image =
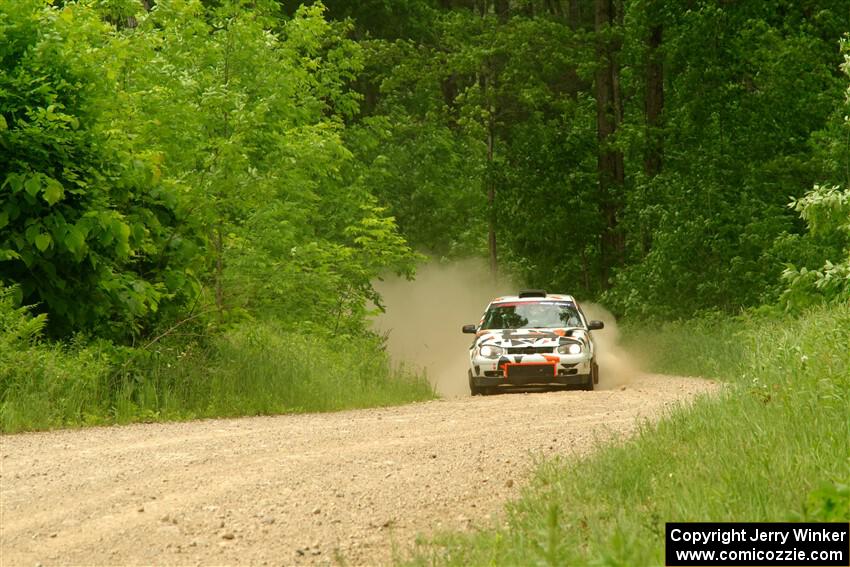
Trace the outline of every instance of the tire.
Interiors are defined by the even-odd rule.
[[[599,369],[597,364],[594,359],[591,363],[591,372],[587,382],[581,388],[586,391],[593,391],[595,386],[599,380]]]
[[[472,396],[480,395],[484,395],[484,388],[479,387],[474,384],[471,372],[469,372],[468,377],[470,392]]]

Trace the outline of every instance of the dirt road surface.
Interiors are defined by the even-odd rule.
[[[589,392],[528,393],[436,401],[392,408],[319,414],[139,425],[4,436],[0,441],[0,566],[72,565],[217,565],[386,564],[411,545],[417,535],[444,529],[467,529],[497,521],[505,501],[516,496],[539,456],[585,455],[601,442],[632,433],[640,419],[655,419],[670,405],[716,388],[710,381],[645,374],[623,389]]]

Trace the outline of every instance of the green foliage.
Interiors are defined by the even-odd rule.
[[[19,288],[8,288],[0,286],[0,329],[4,330],[0,338],[0,352],[9,353],[17,349],[27,348],[41,336],[46,322],[46,315],[42,314],[35,317],[30,316],[31,307],[15,307],[17,303],[16,295],[19,295]]]
[[[50,314],[49,331],[60,337],[79,329],[122,340],[141,337],[210,305],[223,323],[246,313],[355,333],[362,332],[365,301],[377,299],[369,282],[387,270],[412,275],[415,249],[445,257],[485,254],[489,221],[494,221],[502,266],[530,284],[603,297],[617,312],[675,317],[718,308],[728,312],[776,300],[784,289],[779,277],[783,265],[801,266],[793,289],[820,286],[840,295],[844,258],[835,256],[835,242],[805,232],[785,205],[789,194],[796,202],[813,184],[843,186],[850,157],[835,39],[847,25],[842,0],[826,0],[776,10],[771,2],[697,3],[688,7],[645,0],[625,2],[610,27],[594,32],[589,0],[574,2],[575,12],[544,2],[478,4],[413,0],[391,5],[330,3],[329,16],[321,3],[167,0],[150,10],[134,0],[113,0],[51,7],[35,0],[5,1],[2,5],[0,128],[3,203],[0,207],[0,258],[8,281],[20,284],[24,302]],[[594,87],[600,40],[613,46],[617,76],[616,131],[601,147]],[[610,148],[625,154],[623,181],[607,197],[599,187],[599,155]],[[664,105],[659,124],[649,126],[645,107],[651,57],[660,57]],[[603,254],[602,242],[612,229],[626,238],[620,257]],[[643,159],[654,147],[663,152],[657,171],[646,170]],[[651,53],[646,40],[654,28],[664,30],[659,52]]]
[[[339,20],[353,19],[358,24],[357,37],[377,37],[392,40],[406,38],[426,39],[433,36],[432,21],[436,11],[436,2],[432,0],[394,0],[390,3],[383,0],[361,0],[357,2],[346,0],[326,0],[322,3],[328,8],[332,19]],[[312,2],[302,2],[298,0],[281,0],[288,13],[294,13],[302,4],[312,4]]]
[[[324,411],[393,405],[433,398],[433,391],[425,379],[403,368],[393,368],[375,338],[294,333],[276,325],[251,323],[235,328],[206,346],[185,348],[177,362],[160,361],[145,370],[146,378],[133,388],[137,392],[126,401],[134,415],[146,408],[165,418],[170,416],[193,417],[228,416]]]
[[[381,303],[371,283],[387,271],[412,276],[418,251],[449,258],[487,253],[489,223],[495,226],[500,264],[528,284],[602,298],[620,313],[671,319],[776,303],[798,310],[828,297],[840,301],[849,292],[847,188],[850,184],[850,131],[836,39],[846,31],[846,0],[663,3],[651,0],[619,2],[610,25],[594,31],[593,2],[473,2],[466,0],[298,4],[271,0],[96,0],[68,2],[0,0],[0,270],[7,285],[8,349],[44,358],[37,384],[64,376],[62,357],[107,399],[116,400],[114,364],[160,373],[147,351],[113,346],[147,343],[190,323],[206,349],[248,321],[369,342],[366,305]],[[607,65],[599,46],[609,47],[615,71],[614,134],[602,135],[596,84]],[[652,125],[646,112],[653,59],[663,71],[663,111]],[[622,179],[602,191],[599,157],[614,150],[625,155]],[[106,341],[87,347],[31,342],[41,331],[66,341],[80,333]],[[610,235],[625,237],[622,251],[602,253]],[[653,31],[663,32],[658,50],[649,46]],[[651,152],[658,152],[658,166],[648,167]]]
[[[788,286],[782,297],[783,304],[792,309],[800,309],[823,299],[842,299],[850,296],[850,189],[841,192],[838,187],[824,187],[816,186],[813,190],[789,205],[806,221],[812,238],[824,243],[835,251],[844,251],[845,259],[838,259],[836,263],[826,260],[822,268],[809,270],[805,266],[799,269],[790,264],[782,274]]]
[[[156,313],[161,304],[186,291],[187,285],[169,288],[166,281],[183,267],[165,250],[172,240],[170,226],[179,222],[170,189],[159,182],[155,156],[134,150],[127,140],[110,132],[104,118],[115,84],[110,78],[111,69],[102,67],[100,58],[107,49],[108,30],[94,12],[73,4],[60,10],[46,7],[41,1],[27,0],[20,2],[3,1],[0,8],[0,113],[3,117],[0,140],[0,260],[5,278],[20,285],[22,301],[50,314],[50,330],[58,336],[80,329],[121,338],[141,331],[142,319]]]
[[[571,290],[580,295],[601,296],[620,313],[677,317],[718,308],[731,312],[779,299],[783,264],[822,257],[827,251],[799,239],[803,227],[785,207],[788,194],[798,199],[815,183],[845,177],[848,149],[835,40],[846,31],[846,7],[841,0],[820,0],[806,5],[750,1],[721,4],[706,1],[685,5],[645,0],[624,2],[612,26],[598,35],[593,31],[593,2],[579,0],[569,12],[563,3],[523,2],[492,3],[442,2],[439,8],[423,1],[415,11],[409,1],[397,8],[416,21],[430,17],[430,33],[388,31],[387,12],[368,6],[331,5],[331,14],[354,17],[357,35],[380,37],[366,41],[366,68],[359,82],[367,113],[352,139],[356,157],[367,164],[366,176],[414,247],[444,256],[484,255],[489,217],[495,217],[501,263],[529,285]],[[601,38],[614,44],[617,71],[616,130],[608,146],[625,153],[624,182],[615,191],[617,231],[626,237],[622,258],[603,257],[602,240],[612,220],[605,217],[598,179],[599,141],[594,83],[600,62],[595,46]],[[646,114],[650,30],[663,30],[658,54],[663,72],[663,110],[659,124],[649,127]],[[646,155],[654,147],[661,148],[659,171],[646,170]],[[494,211],[487,206],[487,188],[497,189]],[[493,159],[488,158],[488,139],[492,139]]]
[[[811,248],[813,243],[832,259],[824,259],[821,269],[808,269],[805,265],[799,269],[790,263],[782,274],[787,286],[781,298],[787,308],[798,309],[824,299],[840,299],[850,296],[850,173],[847,173],[847,189],[842,191],[839,186],[830,187],[817,185],[803,197],[792,201],[789,205],[806,222],[809,232],[798,246]],[[850,41],[846,39],[841,43],[845,61],[843,67],[845,74],[850,78]],[[850,118],[846,114],[843,118],[843,125],[850,142]],[[850,86],[848,86],[845,107],[850,109]],[[846,155],[845,167],[850,172],[850,155]]]
[[[577,101],[563,96],[562,73],[578,57],[587,57],[589,47],[577,45],[576,36],[564,24],[544,18],[513,18],[503,22],[493,14],[482,15],[460,8],[448,11],[431,11],[431,35],[411,40],[371,40],[366,42],[367,64],[360,86],[366,93],[368,115],[351,136],[358,160],[365,162],[367,180],[398,220],[400,229],[414,247],[439,256],[457,257],[486,254],[488,217],[494,216],[504,262],[526,275],[537,274],[538,281],[561,284],[583,265],[589,270],[595,258],[564,259],[562,243],[595,257],[592,232],[555,230],[555,226],[595,223],[593,175],[580,169],[587,167],[595,172],[595,136],[592,100],[585,96]],[[492,211],[487,203],[488,187],[495,186],[498,200]],[[541,234],[557,240],[545,247]],[[487,153],[492,140],[492,157]],[[369,16],[362,14],[368,27]]]
[[[832,483],[826,482],[811,492],[807,497],[804,510],[800,517],[802,521],[831,522],[839,522],[847,520],[850,507],[850,487],[846,483],[838,482]]]
[[[366,118],[347,133],[347,141],[357,154],[356,171],[361,184],[370,188],[398,222],[399,230],[411,245],[430,254],[449,257],[480,254],[483,249],[479,218],[484,210],[481,196],[469,189],[479,183],[481,158],[472,147],[457,139],[445,124],[426,122],[407,122],[400,111],[395,117],[375,116]]]
[[[700,318],[683,321],[671,321],[655,320],[623,325],[624,345],[630,352],[643,353],[650,358],[649,363],[653,371],[674,375],[711,377],[731,381],[739,377],[736,373],[744,363],[747,353],[742,347],[743,326],[738,323],[739,319],[719,312],[703,314]],[[654,330],[651,334],[642,331],[649,324]],[[775,315],[766,315],[765,319],[771,318]]]
[[[676,408],[656,425],[644,425],[636,438],[603,449],[586,460],[544,461],[521,498],[507,506],[507,527],[494,527],[471,534],[447,534],[427,543],[410,563],[420,565],[527,565],[662,565],[665,521],[850,521],[847,482],[850,477],[850,439],[847,435],[847,408],[850,404],[850,304],[845,302],[810,310],[797,317],[724,317],[667,326],[635,326],[626,332],[633,344],[660,357],[653,363],[654,370],[724,378],[724,391],[698,400],[691,406]]]
[[[718,308],[732,312],[779,298],[781,266],[801,251],[786,235],[800,232],[785,206],[788,194],[797,198],[830,171],[829,158],[816,142],[831,125],[842,91],[835,42],[847,17],[839,2],[818,2],[819,17],[814,18],[800,4],[785,12],[772,9],[770,3],[744,2],[724,6],[702,1],[693,9],[666,7],[654,18],[664,25],[664,162],[662,172],[651,178],[641,171],[633,172],[634,188],[628,192],[625,222],[631,236],[631,259],[619,273],[607,299],[618,311],[646,316],[653,312],[675,317]],[[643,44],[649,20],[639,18],[645,5],[637,3],[631,29],[627,15],[625,53]],[[646,138],[640,127],[640,114],[623,134],[633,162],[641,159]],[[624,91],[644,89],[642,72],[624,78]],[[638,56],[634,62],[639,72],[642,59]]]
[[[291,323],[302,322],[352,330],[362,327],[364,301],[375,296],[369,282],[386,269],[410,274],[415,257],[396,231],[394,222],[376,205],[368,187],[351,174],[351,154],[343,143],[344,121],[357,112],[359,96],[347,87],[362,67],[360,47],[344,37],[348,28],[325,21],[321,5],[300,8],[283,26],[269,27],[277,20],[273,3],[248,12],[237,2],[225,2],[213,12],[194,1],[163,3],[125,37],[123,71],[128,82],[128,99],[133,105],[128,125],[145,145],[164,154],[163,172],[180,182],[191,215],[207,236],[208,261],[203,280],[212,288],[218,311],[241,309]]]
[[[284,21],[278,1],[161,0],[151,11],[135,0],[48,4],[37,0],[0,0],[0,260],[3,278],[17,287],[3,292],[0,415],[5,431],[105,422],[356,407],[432,396],[424,381],[391,369],[380,343],[365,330],[367,300],[380,304],[371,282],[387,271],[411,275],[417,258],[377,199],[345,142],[346,124],[358,113],[361,96],[350,87],[363,67],[362,48],[348,37],[350,25],[326,21],[322,4],[302,7]],[[42,329],[65,342],[43,342]],[[248,327],[266,334],[248,340]]]
[[[0,288],[0,431],[7,432],[99,424],[332,410],[389,405],[427,399],[435,395],[424,378],[406,369],[392,367],[377,338],[321,334],[299,334],[273,325],[251,322],[236,327],[222,335],[189,341],[175,334],[143,349],[116,347],[104,340],[86,343],[80,338],[67,345],[40,341],[45,315],[33,316],[24,308],[15,308],[14,288]]]
[[[376,200],[343,140],[345,122],[357,114],[360,96],[348,87],[362,68],[361,48],[346,37],[348,26],[326,22],[321,4],[300,8],[289,21],[281,22],[277,3],[228,1],[209,7],[196,0],[161,2],[148,13],[136,2],[102,2],[51,8],[33,0],[3,7],[5,36],[0,95],[3,205],[0,209],[0,256],[7,279],[21,285],[22,301],[50,314],[50,330],[59,337],[80,330],[121,340],[151,333],[155,327],[182,318],[192,305],[214,303],[219,314],[247,312],[284,320],[362,332],[366,299],[377,299],[370,282],[385,270],[411,274],[416,258]],[[55,33],[38,34],[39,26]]]
[[[97,385],[108,376],[109,363],[98,348],[69,347],[41,342],[46,320],[46,314],[33,316],[29,307],[17,307],[20,289],[0,286],[0,431],[15,431],[23,429],[61,425],[71,420],[85,422],[96,414],[98,404],[102,403],[102,394]]]
[[[481,185],[486,148],[484,140],[458,128],[457,116],[446,106],[440,88],[440,81],[451,72],[432,50],[408,41],[371,41],[364,42],[365,68],[360,80],[367,90],[367,115],[349,129],[347,139],[356,159],[354,171],[363,184],[369,187],[398,222],[400,231],[414,248],[438,256],[460,256],[480,254],[487,247],[480,224],[486,213]]]

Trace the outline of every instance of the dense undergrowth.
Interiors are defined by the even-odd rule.
[[[0,296],[0,419],[0,431],[11,432],[72,426],[332,410],[399,404],[434,397],[434,393],[423,376],[392,366],[378,339],[365,337],[335,337],[284,330],[268,323],[249,322],[233,326],[230,330],[193,342],[164,340],[147,348],[117,347],[107,341],[41,342],[40,335],[44,317],[31,317],[25,309],[13,309],[9,291]]]
[[[414,564],[484,565],[640,565],[663,564],[664,523],[671,521],[850,521],[850,418],[850,302],[811,309],[800,316],[772,317],[748,316],[666,324],[651,331],[633,325],[626,334],[632,347],[658,354],[651,363],[654,371],[720,378],[726,386],[719,395],[700,398],[690,407],[679,407],[657,424],[644,424],[634,439],[606,448],[587,460],[572,462],[555,460],[543,463],[521,498],[507,507],[507,526],[467,535],[444,535],[420,547]]]

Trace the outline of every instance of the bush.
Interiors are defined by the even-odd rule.
[[[434,394],[425,379],[402,368],[394,369],[377,339],[366,337],[331,337],[321,334],[305,334],[281,329],[272,324],[253,322],[236,327],[202,345],[191,345],[172,356],[158,356],[149,361],[144,377],[127,375],[124,387],[134,392],[142,407],[154,408],[165,416],[209,417],[334,410],[389,405],[432,398]]]
[[[0,430],[8,432],[26,429],[42,429],[68,423],[80,423],[99,422],[105,410],[103,387],[109,375],[110,357],[99,346],[85,347],[77,345],[46,344],[39,341],[46,321],[45,315],[33,317],[27,308],[16,308],[14,300],[16,288],[0,288]]]
[[[393,368],[378,339],[369,337],[330,337],[320,334],[301,334],[254,322],[242,324],[220,335],[204,335],[189,344],[183,339],[151,345],[147,348],[118,347],[105,340],[86,342],[81,336],[69,343],[44,343],[39,337],[45,323],[44,315],[33,317],[26,308],[14,308],[14,289],[0,289],[0,430],[7,432],[110,423],[333,410],[390,405],[431,398],[435,395],[423,377],[402,368]]]

